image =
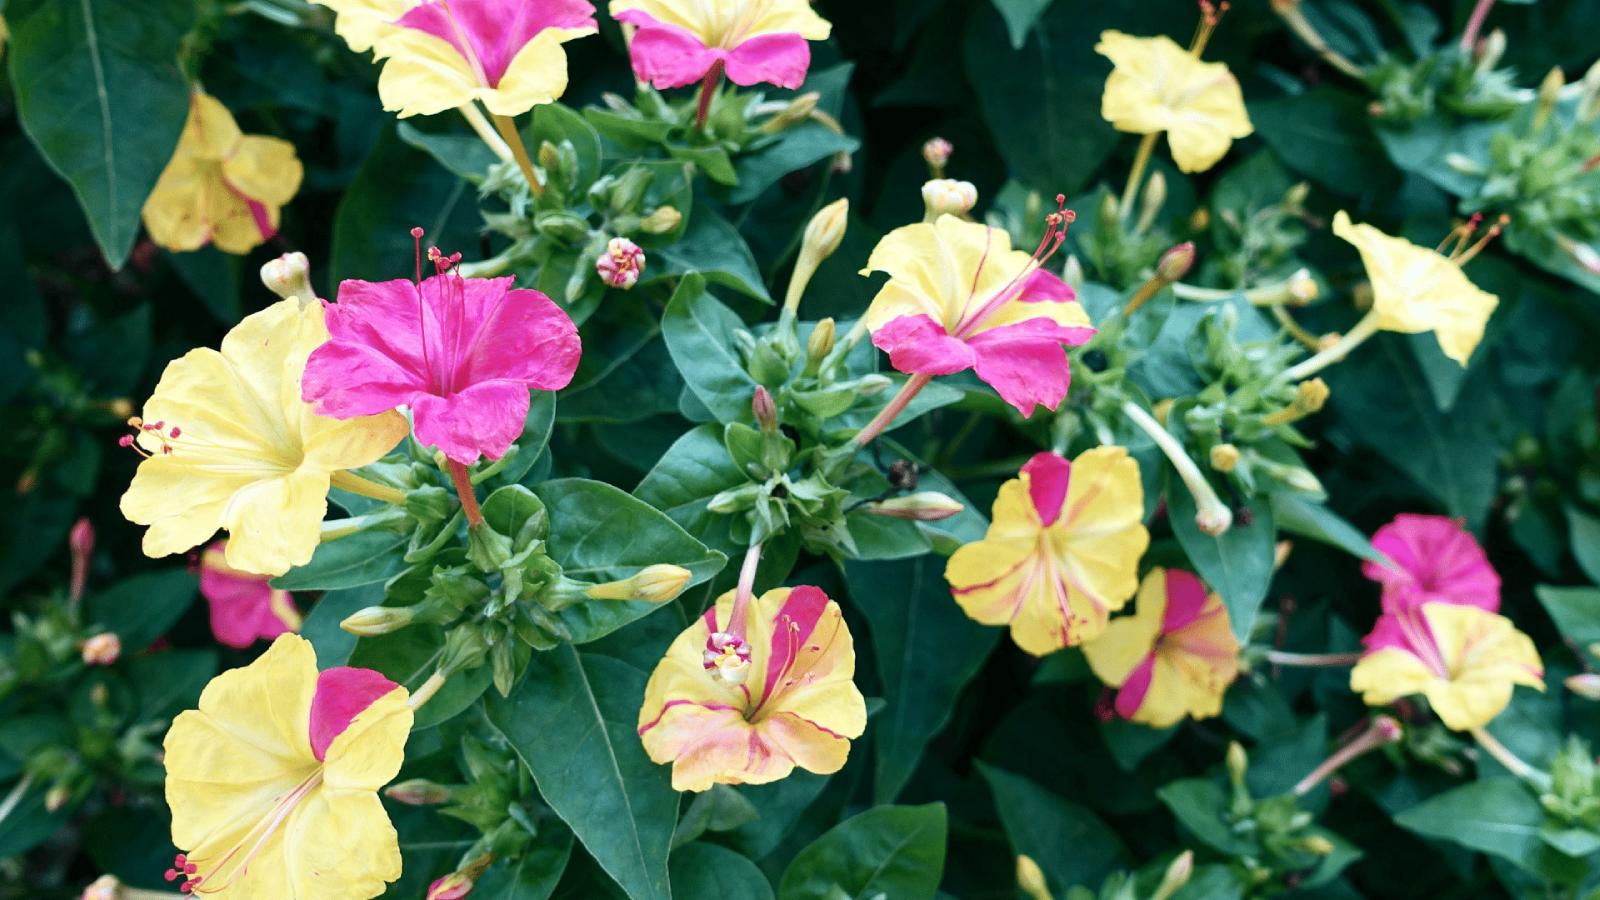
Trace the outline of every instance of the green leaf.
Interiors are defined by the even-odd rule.
[[[1179,543],[1201,577],[1224,601],[1234,633],[1244,640],[1248,638],[1274,573],[1276,533],[1273,509],[1260,497],[1247,506],[1236,510],[1232,526],[1220,536],[1207,535],[1196,525],[1196,506],[1193,496],[1176,476],[1170,478],[1166,495],[1171,525]]]
[[[444,629],[434,626],[412,625],[404,629],[377,637],[360,638],[346,663],[352,667],[373,669],[413,692],[437,670],[444,643]],[[486,690],[492,678],[492,666],[482,665],[476,668],[458,673],[449,679],[430,700],[416,711],[412,731],[427,729],[453,718],[475,702]],[[321,669],[328,669],[333,662],[319,658],[318,664]]]
[[[187,0],[11,0],[5,11],[11,35],[7,52],[20,125],[49,165],[71,185],[103,255],[114,269],[124,265],[138,232],[143,204],[176,147],[189,110],[189,86],[176,64],[181,44],[194,19],[195,5]]]
[[[383,605],[385,598],[384,585],[370,584],[358,588],[330,591],[314,604],[302,623],[300,634],[312,643],[317,655],[319,667],[324,669],[345,664],[356,646],[357,637],[339,628],[339,623],[353,613],[368,606]]]
[[[0,856],[10,857],[18,855],[44,841],[65,823],[72,810],[71,804],[51,813],[44,808],[44,799],[49,787],[49,782],[33,784],[21,794],[20,800],[5,819],[0,821]],[[0,797],[9,796],[10,792],[18,788],[19,784],[8,784],[0,787]]]
[[[1369,161],[1382,158],[1383,151],[1372,128],[1366,100],[1358,95],[1325,88],[1290,97],[1250,104],[1250,118],[1257,132],[1287,166],[1337,194],[1349,196],[1382,189],[1380,169],[1374,169]]]
[[[942,802],[919,806],[878,806],[835,826],[797,854],[784,872],[778,895],[781,900],[869,900],[881,896],[902,900],[932,900],[936,895],[946,859],[947,813]]]
[[[1157,795],[1177,819],[1180,825],[1200,841],[1225,855],[1234,856],[1253,854],[1258,850],[1254,843],[1236,834],[1224,821],[1224,814],[1228,807],[1228,801],[1223,787],[1211,779],[1197,778],[1173,781],[1158,789]]]
[[[1270,502],[1273,518],[1282,530],[1325,543],[1343,550],[1358,558],[1381,562],[1385,559],[1372,545],[1369,539],[1354,526],[1324,505],[1297,493],[1285,491],[1271,494]]]
[[[943,576],[943,558],[926,556],[909,562],[847,563],[846,575],[853,604],[866,616],[887,708],[874,722],[875,766],[874,795],[877,803],[892,802],[913,774],[929,741],[948,724],[957,698],[988,657],[1002,630],[972,622],[953,600]]]
[[[403,558],[409,542],[409,534],[383,529],[370,529],[318,544],[310,562],[272,580],[273,587],[293,591],[346,589],[384,581],[400,572],[405,566]]]
[[[723,553],[704,546],[664,513],[611,485],[583,479],[562,479],[539,484],[534,491],[544,502],[552,520],[547,544],[552,558],[562,566],[566,576],[582,581],[603,582],[629,577],[647,565],[670,564],[684,567],[693,573],[688,587],[705,582],[722,570],[728,559]],[[560,611],[561,620],[572,630],[574,643],[593,641],[659,608],[644,601],[606,601],[584,602]]]
[[[729,193],[727,202],[731,205],[743,204],[757,199],[786,175],[840,153],[854,153],[860,146],[860,142],[851,136],[839,134],[815,121],[808,120],[780,131],[777,140],[739,158],[736,162],[737,184]]]
[[[554,892],[567,868],[574,841],[572,831],[558,825],[542,823],[531,847],[511,864],[495,863],[473,887],[471,896],[480,900],[544,900]]]
[[[1530,872],[1541,875],[1552,851],[1540,836],[1547,815],[1538,800],[1521,782],[1513,778],[1488,778],[1449,790],[1400,813],[1393,821],[1401,827],[1426,837],[1456,843],[1477,851],[1502,858]],[[1568,859],[1581,870],[1583,862]]]
[[[756,262],[744,238],[735,227],[712,210],[702,205],[691,213],[682,237],[675,243],[657,250],[651,264],[640,283],[650,283],[662,279],[680,277],[692,272],[699,272],[709,281],[767,303],[772,302]]]
[[[1535,588],[1535,594],[1554,622],[1562,637],[1568,642],[1580,647],[1586,648],[1600,640],[1600,587],[1561,587],[1541,585]]]
[[[516,442],[517,456],[506,464],[495,476],[488,480],[487,485],[492,488],[519,482],[532,469],[546,449],[555,423],[557,406],[557,395],[553,392],[535,390],[531,392],[531,401],[522,434]]]
[[[734,332],[748,329],[738,315],[706,291],[703,277],[691,275],[684,278],[670,300],[662,317],[662,330],[672,358],[694,395],[722,422],[751,422],[750,405],[757,382],[746,372],[734,339]]]
[[[677,440],[646,475],[634,491],[635,496],[665,513],[692,534],[710,542],[713,527],[722,540],[731,545],[731,538],[727,537],[729,517],[711,514],[706,508],[711,498],[723,491],[743,484],[749,479],[728,456],[722,440],[723,426],[705,423],[692,429]]]
[[[687,900],[695,898],[715,898],[719,900],[772,900],[774,895],[771,886],[759,868],[747,858],[729,849],[711,844],[695,842],[678,848],[671,856],[669,868],[673,896]]]
[[[426,131],[411,122],[398,122],[396,136],[408,145],[426,153],[439,165],[459,178],[474,184],[481,183],[489,168],[499,159],[476,134],[466,130],[439,132]]]
[[[181,710],[195,706],[202,690],[218,670],[218,654],[212,650],[176,650],[155,655],[140,655],[128,661],[126,671],[138,697],[138,720],[145,721],[171,717]]]
[[[993,0],[994,5],[1005,21],[1010,38],[1012,49],[1022,50],[1029,33],[1042,15],[1050,6],[1053,0]]]
[[[1028,779],[979,762],[978,769],[993,791],[995,802],[1014,853],[1032,857],[1041,867],[1053,886],[1059,890],[1082,884],[1098,884],[1113,870],[1128,863],[1127,851],[1112,829],[1088,809],[1059,797]]]
[[[198,592],[198,578],[185,568],[170,568],[162,570],[138,574],[122,581],[106,590],[89,596],[86,601],[88,620],[99,627],[117,634],[120,640],[123,655],[131,655],[142,650],[168,630],[190,606]]]
[[[586,849],[633,900],[669,899],[668,855],[680,798],[671,787],[669,769],[650,762],[635,731],[646,679],[645,673],[613,658],[581,655],[569,644],[548,652],[535,654],[526,676],[506,699],[491,694],[485,706],[490,721],[501,730],[536,783],[542,798],[568,825]]]
[[[1600,518],[1592,516],[1569,504],[1565,507],[1569,529],[1572,553],[1585,575],[1593,582],[1600,585]]]

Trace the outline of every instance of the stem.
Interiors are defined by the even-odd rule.
[[[474,530],[484,523],[482,511],[475,494],[470,473],[465,465],[454,460],[447,460],[447,468],[458,496],[470,530]]]
[[[0,822],[4,822],[20,803],[28,790],[32,785],[34,777],[31,773],[26,773],[0,803]]]
[[[1342,360],[1379,330],[1377,310],[1373,308],[1356,325],[1335,344],[1290,368],[1280,376],[1286,381],[1299,381],[1317,373],[1326,367]]]
[[[1476,43],[1477,37],[1491,9],[1494,5],[1495,0],[1477,0],[1462,35],[1459,47],[1463,53],[1471,53]]]
[[[543,195],[544,187],[535,172],[532,160],[512,118],[494,114],[493,121],[498,132],[510,149],[512,155],[528,182],[531,194],[535,199]]]
[[[1284,281],[1242,290],[1242,296],[1254,306],[1269,306],[1283,304],[1304,305],[1304,301],[1294,295],[1291,287],[1298,281],[1309,277],[1309,272],[1301,269]],[[1181,300],[1200,302],[1219,302],[1241,294],[1240,290],[1210,288],[1174,281],[1171,286],[1176,297]]]
[[[332,486],[364,497],[403,507],[406,501],[406,493],[397,488],[375,482],[346,470],[340,470],[333,473],[330,480]]]
[[[1216,537],[1224,533],[1231,527],[1233,517],[1232,510],[1220,500],[1214,489],[1195,463],[1188,455],[1179,441],[1148,413],[1132,401],[1124,401],[1122,409],[1127,418],[1147,434],[1166,456],[1193,497],[1196,505],[1196,523],[1203,532]]]
[[[1332,49],[1304,16],[1298,0],[1274,0],[1273,7],[1294,33],[1328,63],[1348,76],[1360,80],[1364,79],[1365,74],[1362,68]]]
[[[410,695],[408,706],[413,710],[419,709],[431,699],[446,682],[447,678],[442,671],[435,671],[417,690]]]
[[[1143,136],[1137,150],[1118,208],[1119,220],[1126,220],[1138,195],[1141,183],[1159,133],[1153,132]]]
[[[1317,337],[1309,332],[1298,323],[1281,303],[1275,303],[1268,306],[1273,316],[1295,340],[1314,352],[1320,351],[1320,344]]]
[[[321,526],[319,541],[325,543],[336,540],[367,529],[405,521],[407,517],[402,510],[386,509],[377,512],[340,519],[324,521]]]
[[[1357,758],[1373,750],[1399,740],[1402,734],[1398,722],[1386,716],[1378,716],[1360,736],[1332,754],[1292,788],[1292,794],[1297,797],[1303,796],[1342,767]]]
[[[1308,654],[1274,650],[1266,651],[1265,660],[1274,665],[1319,668],[1329,668],[1355,665],[1360,659],[1361,653],[1350,653]]]
[[[1158,274],[1153,276],[1141,285],[1139,289],[1130,298],[1123,310],[1123,316],[1130,316],[1161,290],[1171,283]]]
[[[748,608],[752,598],[754,581],[761,554],[762,545],[758,543],[749,547],[741,566],[728,628],[728,633],[741,641],[745,639],[747,631]]]
[[[470,101],[457,108],[469,125],[479,137],[502,162],[509,162],[513,160],[511,149],[477,107],[475,102]]]
[[[857,447],[863,447],[892,425],[893,421],[907,406],[920,390],[932,381],[932,375],[919,373],[911,376],[887,406],[856,435],[854,442]]]
[[[707,71],[700,86],[695,123],[697,130],[704,130],[707,119],[712,98],[722,79],[724,67],[723,61],[717,59]]]
[[[1479,745],[1515,776],[1542,788],[1549,788],[1550,776],[1546,773],[1537,769],[1517,756],[1484,728],[1480,727],[1471,730],[1470,734]]]

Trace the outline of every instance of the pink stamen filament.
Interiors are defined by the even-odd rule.
[[[173,881],[180,875],[188,878],[179,888],[184,893],[209,894],[227,889],[235,879],[247,874],[249,867],[279,827],[304,798],[322,784],[324,770],[320,767],[290,792],[278,800],[266,815],[213,865],[209,866],[210,871],[205,875],[196,874],[203,863],[196,864],[192,858],[180,854],[175,860],[175,868],[167,871],[167,881]],[[239,863],[220,884],[215,883],[217,878],[253,838],[253,842]]]
[[[1058,210],[1046,217],[1047,228],[1029,262],[975,311],[963,316],[952,333],[957,338],[969,338],[995,313],[1016,297],[1029,276],[1043,267],[1064,242],[1067,230],[1076,215],[1064,207],[1065,196],[1057,194]],[[969,305],[988,255],[988,243],[974,275],[973,287],[968,300]]]

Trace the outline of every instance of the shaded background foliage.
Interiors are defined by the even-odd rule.
[[[318,287],[330,296],[339,277],[396,278],[409,271],[413,223],[471,258],[489,255],[472,188],[415,144],[434,122],[396,123],[375,101],[376,69],[323,28],[287,28],[267,15],[282,4],[173,0],[8,0],[4,15],[28,29],[93,9],[121,45],[187,55],[195,75],[253,131],[291,139],[307,170],[278,240],[240,260],[209,249],[177,256],[155,248],[112,209],[91,221],[37,147],[61,152],[70,121],[89,115],[69,65],[47,82],[48,47],[10,54],[0,109],[0,404],[8,429],[0,457],[11,477],[0,522],[0,584],[9,610],[28,611],[65,578],[67,528],[81,515],[98,525],[90,606],[136,608],[145,630],[177,649],[149,655],[149,678],[171,680],[163,711],[191,703],[212,670],[244,663],[251,653],[214,649],[182,565],[144,559],[115,505],[138,460],[115,449],[123,415],[114,401],[146,397],[166,360],[207,344],[269,299],[255,278],[260,263],[290,248],[310,254]],[[760,870],[749,896],[833,897],[812,872],[860,874],[846,895],[1012,897],[1016,853],[1037,858],[1054,886],[1097,885],[1114,870],[1158,862],[1197,842],[1167,788],[1217,767],[1230,737],[1250,743],[1258,791],[1282,790],[1315,766],[1364,709],[1339,674],[1257,672],[1234,685],[1223,718],[1160,733],[1094,715],[1101,691],[1074,650],[1037,662],[954,607],[935,557],[847,565],[802,558],[796,575],[842,598],[862,656],[857,677],[866,696],[884,699],[844,771],[827,779],[802,773],[776,786],[679,799],[659,784],[640,788],[653,841],[672,840],[674,814],[701,825],[671,858],[670,883],[679,897],[707,896],[708,872]],[[1318,443],[1308,457],[1339,514],[1367,534],[1398,511],[1436,511],[1463,518],[1480,534],[1504,580],[1507,611],[1543,650],[1553,688],[1543,697],[1523,692],[1493,731],[1525,757],[1547,758],[1568,731],[1600,738],[1595,706],[1558,690],[1560,678],[1595,662],[1580,648],[1599,636],[1600,476],[1594,456],[1600,295],[1499,247],[1471,275],[1503,301],[1471,366],[1459,372],[1422,336],[1383,335],[1329,375],[1333,405],[1307,427]],[[745,202],[726,204],[767,285],[783,283],[801,226],[826,195],[851,198],[852,228],[807,295],[806,318],[859,313],[875,286],[854,274],[879,235],[921,216],[922,142],[940,134],[957,146],[951,173],[974,182],[985,199],[1019,188],[1089,201],[1101,183],[1119,190],[1135,145],[1099,118],[1099,92],[1110,65],[1091,48],[1103,28],[1186,37],[1195,7],[1179,0],[901,0],[879,4],[819,1],[835,38],[814,48],[812,77],[859,146],[848,173],[808,164]],[[1415,236],[1443,234],[1458,203],[1415,162],[1389,152],[1367,107],[1372,98],[1293,41],[1263,0],[1243,0],[1207,52],[1238,74],[1257,130],[1210,173],[1186,179],[1166,165],[1173,223],[1310,182],[1309,211],[1324,223],[1337,208]],[[1415,752],[1363,760],[1339,797],[1315,796],[1322,824],[1361,853],[1308,895],[1377,897],[1528,894],[1543,876],[1533,820],[1509,821],[1516,799],[1488,795],[1449,811],[1424,802],[1462,783]],[[643,340],[603,378],[580,381],[559,400],[549,456],[552,476],[589,476],[630,490],[691,424],[680,415],[679,384],[650,321]],[[169,854],[159,803],[124,803],[112,792],[65,816],[17,818],[0,827],[0,857],[45,842],[0,866],[2,895],[64,894],[102,870],[154,887]],[[1279,643],[1353,650],[1377,602],[1348,552],[1299,539],[1286,569],[1245,574],[1277,617]],[[983,416],[959,444],[948,440],[984,402],[971,398],[927,416],[895,438],[935,462],[982,512],[1038,434]],[[685,619],[664,610],[578,654],[565,647],[535,664],[540,679],[587,679],[608,724],[629,723],[639,682]],[[1520,84],[1531,87],[1550,65],[1581,73],[1594,59],[1600,0],[1543,0],[1495,7]],[[1460,32],[1471,3],[1317,2],[1327,32],[1347,48],[1425,48]],[[179,126],[156,100],[183,86],[177,67],[156,83],[128,80],[115,145],[152,182]],[[568,820],[582,843],[553,839],[555,896],[576,897],[665,895],[659,872],[601,869],[583,824]],[[407,874],[390,895],[413,896],[452,865],[466,835],[424,809],[392,808],[407,851]],[[576,109],[632,88],[616,27],[603,17],[602,37],[571,45],[572,87],[563,102]],[[1360,279],[1351,254],[1318,227],[1300,253],[1341,290]],[[516,693],[472,720],[505,733],[562,715]],[[549,871],[530,862],[479,887],[487,897],[539,896]],[[0,768],[11,774],[39,740],[30,722],[10,717],[0,725]],[[1314,331],[1347,327],[1350,316],[1332,303],[1306,311]],[[1182,897],[1238,895],[1204,868]],[[412,757],[446,754],[451,742],[434,730],[413,737]],[[577,790],[525,759],[545,799]],[[1156,343],[1180,353],[1187,325],[1176,315]],[[333,641],[335,614],[307,622]],[[620,315],[630,296],[612,294],[604,315]],[[876,847],[883,833],[905,837],[901,846]],[[346,591],[344,611],[371,601]]]

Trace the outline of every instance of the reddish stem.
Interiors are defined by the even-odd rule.
[[[722,60],[717,60],[710,67],[701,83],[696,118],[696,129],[704,130],[712,97],[720,83],[724,70],[724,64]]]
[[[464,464],[448,459],[447,467],[467,520],[470,529],[474,529],[483,524],[483,515],[472,484],[468,468]]]
[[[864,447],[890,426],[894,420],[909,404],[916,394],[932,380],[932,375],[916,374],[906,381],[899,392],[883,410],[856,435],[854,442],[859,447]]]
[[[1475,46],[1478,35],[1495,0],[1477,0],[1462,35],[1460,46],[1462,52],[1471,53]]]

